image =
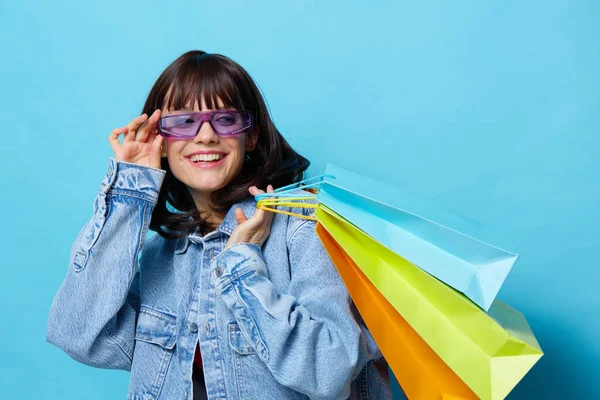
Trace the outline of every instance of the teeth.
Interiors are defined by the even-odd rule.
[[[191,161],[195,162],[202,161],[210,161],[219,160],[223,158],[223,154],[216,154],[212,153],[214,154],[200,154],[194,155],[190,157]]]

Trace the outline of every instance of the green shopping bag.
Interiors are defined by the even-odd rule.
[[[343,218],[322,204],[318,204],[315,214],[316,219],[328,232],[398,312],[449,367],[482,399],[500,399],[505,397],[543,355],[542,351],[522,314],[498,300],[493,301],[488,314],[462,294],[415,266],[377,242]]]

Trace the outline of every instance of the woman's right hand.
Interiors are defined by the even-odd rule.
[[[161,169],[161,146],[163,139],[162,135],[157,133],[157,123],[160,117],[161,111],[157,108],[149,118],[145,113],[133,119],[126,127],[116,128],[109,135],[108,140],[115,155],[116,161],[123,161]],[[119,138],[120,134],[124,134],[124,140],[121,145]]]

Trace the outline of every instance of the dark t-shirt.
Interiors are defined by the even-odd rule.
[[[192,376],[193,386],[193,400],[208,400],[207,395],[204,377],[203,370],[195,363],[193,363],[193,372]]]

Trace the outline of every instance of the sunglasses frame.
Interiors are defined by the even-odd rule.
[[[158,133],[166,138],[183,139],[192,139],[197,135],[204,122],[208,122],[215,133],[222,137],[226,137],[235,136],[246,133],[251,132],[254,126],[253,116],[251,112],[246,110],[238,110],[225,109],[221,110],[215,110],[199,112],[194,112],[174,114],[168,115],[160,118],[157,125]],[[197,127],[196,132],[193,136],[183,135],[170,132],[167,128],[163,128],[163,121],[164,121],[170,118],[186,116],[190,116],[193,115],[198,115],[202,118]],[[249,120],[248,124],[241,128],[229,133],[219,133],[212,123],[212,117],[214,114],[225,113],[227,113],[246,114],[243,118]]]

